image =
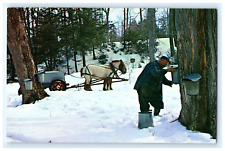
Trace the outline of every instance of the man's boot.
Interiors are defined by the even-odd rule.
[[[156,108],[154,110],[154,116],[158,116],[160,112],[160,109]]]

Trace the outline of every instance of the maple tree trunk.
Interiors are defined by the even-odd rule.
[[[182,107],[179,119],[180,122],[188,128],[186,129],[196,130],[209,133],[216,139],[217,119],[217,9],[175,9],[175,20],[177,35],[179,71],[180,81],[180,85],[181,99]],[[187,95],[184,85],[183,78],[194,73],[199,73],[202,77],[200,81],[200,91],[198,95],[190,96],[192,95]]]
[[[150,61],[155,61],[155,54],[156,50],[155,45],[156,37],[155,30],[156,26],[155,19],[155,8],[148,8],[148,29],[149,27],[148,31],[149,45],[148,50],[149,48],[149,53]]]
[[[18,12],[16,8],[8,8],[7,11],[7,44],[13,59],[14,64],[19,81],[20,87],[20,91],[22,94],[23,101],[22,103],[24,104],[33,103],[37,100],[40,100],[44,98],[49,95],[44,91],[44,90],[40,83],[38,81],[36,76],[35,75],[37,72],[31,51],[30,49],[27,35],[25,31],[25,27]],[[33,90],[25,90],[25,86],[24,79],[32,79],[33,83]]]

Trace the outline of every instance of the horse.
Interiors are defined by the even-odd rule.
[[[123,61],[121,60],[115,60],[110,63],[107,63],[103,65],[93,65],[91,64],[86,66],[82,68],[81,68],[80,72],[81,74],[81,78],[83,75],[85,79],[85,83],[84,90],[88,91],[92,91],[91,86],[92,79],[100,80],[104,80],[103,90],[112,90],[112,85],[111,87],[112,79],[115,75],[118,79],[117,71],[120,70],[124,75],[126,72],[126,67]]]

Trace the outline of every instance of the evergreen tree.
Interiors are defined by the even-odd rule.
[[[29,44],[36,64],[40,64],[45,63],[47,70],[56,70],[58,65],[66,64],[68,74],[70,73],[69,60],[74,56],[75,66],[75,71],[78,71],[77,66],[76,56],[81,54],[83,59],[83,65],[86,65],[85,56],[87,52],[92,51],[93,53],[93,58],[96,59],[95,50],[97,48],[101,48],[101,44],[107,41],[107,32],[109,29],[108,22],[109,24],[109,8],[44,8],[19,8],[21,17],[25,25],[27,36],[28,34]]]

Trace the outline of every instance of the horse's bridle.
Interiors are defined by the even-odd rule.
[[[114,66],[112,62],[110,64],[110,68],[113,72],[116,76],[117,75],[117,71],[120,70]],[[115,70],[116,69],[118,70]]]
[[[112,62],[110,63],[110,67],[113,72],[111,73],[113,73],[117,76],[115,77],[119,77],[117,73],[118,69],[119,70],[123,73],[122,74],[126,73],[122,70],[124,70],[124,66],[125,66],[123,62],[120,60],[120,63],[118,68],[114,66]],[[116,70],[115,71],[115,69],[116,69]]]
[[[124,72],[123,72],[125,64],[124,66],[124,64],[121,60],[120,62],[119,69],[123,74],[127,72],[126,71]]]

